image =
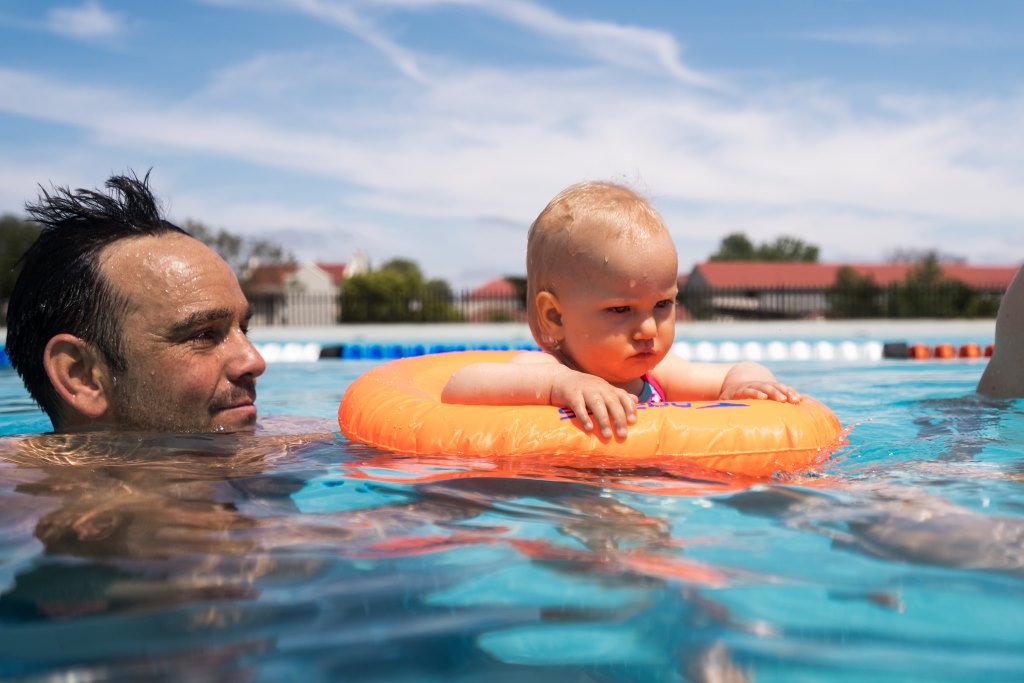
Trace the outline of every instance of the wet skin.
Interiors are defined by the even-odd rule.
[[[618,239],[595,240],[587,249],[588,253],[575,259],[582,265],[560,279],[557,295],[561,320],[560,349],[579,371],[603,378],[611,384],[636,395],[643,386],[641,376],[659,364],[671,348],[674,336],[677,263],[674,247],[666,234],[653,234],[634,240],[627,247]]]
[[[256,379],[265,369],[264,361],[247,336],[251,311],[233,272],[220,257],[203,244],[187,236],[176,233],[121,241],[106,248],[101,257],[101,272],[115,290],[130,301],[121,326],[128,368],[122,373],[111,373],[105,391],[111,402],[107,413],[98,421],[123,428],[164,431],[197,432],[253,430],[256,423]]]

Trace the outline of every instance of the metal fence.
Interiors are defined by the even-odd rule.
[[[1003,286],[971,288],[959,282],[948,281],[927,286],[898,283],[882,286],[870,284],[861,284],[850,287],[806,288],[781,287],[769,289],[717,288],[687,287],[677,298],[684,317],[701,320],[760,319],[798,319],[913,318],[994,317],[1004,292]]]
[[[327,294],[250,295],[249,300],[253,310],[253,323],[259,325],[330,325],[342,323],[392,322],[525,322],[525,310],[523,300],[515,297],[487,298],[470,297],[469,292],[451,295],[441,295],[424,292],[416,296],[398,295],[375,295],[359,299]]]
[[[961,283],[949,282],[931,286],[912,286],[900,283],[889,286],[860,285],[856,287],[747,289],[739,288],[683,288],[678,297],[678,318],[683,319],[712,320],[742,320],[891,318],[994,317],[1003,293],[1003,287],[969,288]],[[440,296],[425,292],[415,297],[376,295],[372,298],[356,300],[328,294],[298,294],[249,296],[254,312],[254,323],[260,325],[326,325],[369,322],[525,322],[524,300],[519,297],[474,297],[468,292]]]

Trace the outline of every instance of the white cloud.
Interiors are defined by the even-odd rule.
[[[206,4],[225,7],[290,10],[301,13],[340,29],[359,39],[385,56],[398,72],[416,82],[423,82],[428,79],[418,63],[418,58],[413,51],[407,50],[391,38],[364,15],[358,11],[357,3],[326,0],[200,0]]]
[[[107,11],[96,0],[89,0],[80,6],[66,7],[55,7],[48,12],[47,27],[53,32],[79,39],[90,39],[112,37],[120,34],[127,30],[127,23],[121,14]]]
[[[204,0],[212,4],[243,5],[264,8],[275,5],[300,12],[351,33],[381,52],[403,74],[417,82],[425,82],[431,79],[421,67],[422,58],[399,44],[367,18],[365,10],[387,8],[411,10],[427,10],[432,8],[450,6],[486,13],[552,40],[555,45],[595,59],[599,63],[665,75],[691,86],[718,88],[722,85],[715,79],[684,64],[680,58],[681,47],[672,35],[663,31],[608,22],[570,19],[530,0],[364,0],[360,2],[343,2],[336,0]]]
[[[144,159],[174,181],[156,187],[182,221],[186,216],[248,235],[288,234],[301,257],[347,258],[355,247],[367,248],[376,262],[399,254],[419,258],[428,274],[452,278],[459,286],[486,269],[495,274],[521,272],[526,227],[549,198],[565,185],[590,177],[633,181],[652,196],[680,245],[682,265],[707,255],[727,232],[745,231],[758,242],[789,233],[823,246],[823,258],[877,259],[894,247],[931,245],[981,261],[1014,261],[1021,253],[1011,237],[1024,221],[1024,138],[1018,122],[1024,113],[1024,94],[980,100],[879,93],[870,112],[856,106],[846,92],[827,84],[715,89],[680,87],[678,47],[668,34],[590,22],[573,22],[530,2],[483,3],[479,0],[390,0],[350,6],[322,0],[278,0],[362,37],[334,50],[312,47],[260,55],[208,75],[208,84],[176,102],[126,88],[83,85],[29,71],[0,67],[0,111],[56,123],[82,136],[69,172],[82,178],[83,157]],[[588,68],[501,69],[413,54],[364,19],[358,10],[443,5],[470,6],[534,32],[558,36],[582,51],[589,38],[609,51]],[[276,193],[250,200],[226,197],[223,184],[189,181],[209,161],[265,178]],[[69,181],[59,173],[62,160],[56,152],[38,179],[5,154],[0,154],[0,177]]]
[[[673,36],[663,31],[608,22],[588,20],[572,20],[530,0],[370,0],[373,6],[389,6],[418,9],[443,6],[454,6],[473,9],[496,16],[511,23],[556,40],[561,47],[568,45],[605,63],[645,71],[658,70],[684,83],[704,87],[719,87],[714,79],[687,66],[680,59],[681,48]]]
[[[637,179],[664,212],[684,252],[710,251],[723,234],[741,229],[760,241],[791,233],[823,246],[825,255],[876,259],[892,247],[932,243],[935,228],[958,223],[967,232],[993,235],[986,240],[964,234],[963,245],[936,245],[975,258],[1000,255],[999,229],[1024,222],[1024,175],[1016,162],[1024,153],[1024,139],[1011,136],[1024,100],[984,103],[947,101],[903,107],[872,116],[854,113],[837,94],[816,93],[820,106],[806,107],[794,98],[734,100],[632,88],[608,80],[599,73],[519,73],[469,70],[451,75],[428,88],[395,82],[372,105],[337,114],[330,103],[297,121],[285,123],[239,96],[233,109],[220,97],[213,108],[200,95],[183,104],[149,101],[133,92],[78,86],[29,73],[0,69],[0,109],[81,128],[94,145],[152,155],[198,155],[336,182],[345,192],[309,207],[302,198],[217,209],[218,197],[209,195],[190,216],[235,230],[266,233],[298,226],[337,245],[343,259],[357,246],[367,247],[375,257],[421,253],[426,269],[452,276],[469,262],[491,265],[496,272],[517,272],[526,227],[551,195],[565,185],[586,178]],[[260,60],[245,72],[254,84],[262,81],[288,60]],[[482,215],[523,226],[521,232],[480,227]],[[442,224],[447,234],[443,245],[431,232]],[[304,86],[315,91],[320,85],[314,77]],[[170,196],[180,210],[182,191]]]
[[[919,26],[905,27],[865,26],[822,29],[801,33],[794,36],[798,39],[829,43],[887,48],[916,46],[947,47],[971,47],[990,40],[992,36],[983,36],[962,26],[958,27]]]

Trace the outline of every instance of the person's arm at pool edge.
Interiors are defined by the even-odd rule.
[[[993,354],[979,381],[977,388],[978,393],[996,398],[1013,398],[1024,397],[1024,358],[1021,353],[1021,348],[1024,343],[1024,266],[1017,273],[1004,295],[997,314],[995,332],[995,346]]]

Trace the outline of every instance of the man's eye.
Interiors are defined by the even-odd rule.
[[[191,339],[189,340],[198,345],[217,343],[220,334],[215,330],[203,330],[192,335]]]

